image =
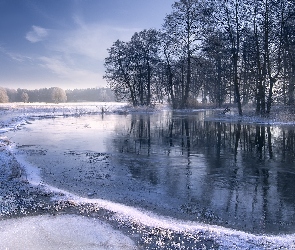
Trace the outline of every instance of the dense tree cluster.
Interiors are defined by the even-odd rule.
[[[273,102],[288,105],[294,105],[295,77],[295,2],[286,0],[264,0],[260,1],[252,0],[179,0],[172,5],[172,12],[166,16],[161,30],[150,29],[135,33],[129,42],[117,40],[108,50],[108,56],[105,60],[105,78],[115,93],[117,97],[129,100],[134,105],[148,105],[152,102],[166,100],[175,108],[186,108],[195,104],[197,99],[220,106],[225,103],[237,103],[239,114],[242,115],[242,108],[243,104],[251,103],[255,105],[257,114],[263,115],[270,113]]]
[[[90,89],[86,89],[64,90],[58,87],[44,88],[32,90],[18,88],[17,90],[13,89],[7,89],[0,87],[0,103],[15,102],[25,102],[23,103],[32,102],[60,103],[66,102],[70,102],[87,101],[91,102],[95,101],[99,102],[100,101],[114,101],[115,99],[113,93],[110,89],[104,88],[100,88],[96,89],[92,88]]]
[[[96,102],[110,102],[115,101],[115,97],[113,91],[110,90],[112,89],[106,88],[88,88],[86,89],[82,89],[66,90],[67,98],[68,102],[77,102],[81,101]]]

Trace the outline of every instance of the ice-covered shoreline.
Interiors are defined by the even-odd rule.
[[[31,122],[30,119],[39,118],[48,118],[54,109],[55,115],[65,115],[64,107],[61,109],[51,106],[48,109],[41,107],[30,110],[29,108],[25,113],[12,111],[17,115],[11,117],[9,110],[5,110],[8,119],[2,118],[2,134],[0,134],[0,159],[2,159],[2,164],[0,165],[2,176],[1,182],[6,183],[6,187],[2,186],[0,197],[1,207],[1,213],[0,217],[3,221],[12,217],[21,217],[29,215],[52,214],[61,211],[67,214],[69,209],[65,208],[70,204],[75,211],[70,213],[77,214],[87,211],[84,215],[90,214],[96,211],[107,211],[108,216],[101,216],[110,222],[116,221],[115,225],[128,228],[135,227],[129,231],[129,235],[132,239],[132,232],[141,235],[140,244],[137,244],[139,248],[144,244],[145,249],[152,249],[156,246],[160,249],[165,249],[168,243],[160,240],[170,240],[175,249],[181,249],[181,241],[187,241],[186,246],[205,246],[209,247],[209,245],[223,249],[249,248],[256,249],[276,249],[279,247],[287,249],[295,248],[295,235],[269,236],[251,234],[222,227],[177,220],[172,218],[162,217],[152,213],[135,208],[103,200],[79,197],[64,191],[48,185],[42,181],[37,169],[26,162],[21,156],[17,155],[12,143],[9,139],[5,137],[5,131],[10,130],[17,129]],[[75,115],[76,110],[74,106],[70,115]],[[182,235],[180,240],[175,238],[178,234]]]

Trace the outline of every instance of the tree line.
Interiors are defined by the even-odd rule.
[[[115,97],[113,91],[109,88],[89,88],[85,89],[82,89],[66,90],[67,98],[68,98],[68,102],[77,102],[81,101],[96,102],[111,102],[115,101]]]
[[[25,102],[23,103],[32,102],[60,103],[67,102],[86,102],[84,101],[93,102],[97,102],[101,101],[105,102],[113,101],[115,100],[113,92],[108,88],[92,88],[84,89],[64,90],[58,87],[44,88],[32,90],[18,88],[17,90],[13,89],[5,88],[0,87],[0,103],[15,102]]]
[[[149,105],[153,102],[162,101],[168,101],[173,108],[188,108],[194,106],[198,100],[204,103],[212,103],[219,107],[226,103],[236,103],[241,116],[243,104],[251,103],[255,105],[257,114],[266,115],[270,113],[273,104],[294,105],[295,75],[295,2],[286,0],[179,0],[172,5],[172,12],[165,17],[161,30],[149,29],[134,33],[130,41],[116,40],[108,50],[108,56],[105,60],[105,78],[118,99],[124,99],[130,101],[134,106],[141,105]]]

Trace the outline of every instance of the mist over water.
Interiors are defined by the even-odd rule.
[[[51,185],[85,197],[100,198],[146,209],[160,214],[190,221],[203,222],[254,233],[269,233],[273,234],[294,233],[295,210],[293,193],[295,189],[293,180],[295,172],[294,159],[294,127],[288,127],[234,124],[203,120],[208,111],[188,114],[163,111],[152,114],[135,114],[123,115],[115,114],[48,119],[36,121],[16,132],[8,132],[30,163],[41,168],[42,179]]]

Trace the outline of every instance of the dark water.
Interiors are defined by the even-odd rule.
[[[22,130],[8,134],[27,155],[30,162],[42,168],[43,178],[50,184],[84,196],[98,197],[144,208],[158,213],[192,221],[198,221],[258,233],[295,233],[295,134],[294,127],[274,127],[270,126],[234,124],[210,121],[205,121],[204,117],[212,115],[207,111],[191,114],[164,112],[153,114],[143,114],[92,116],[73,117],[36,121]]]

